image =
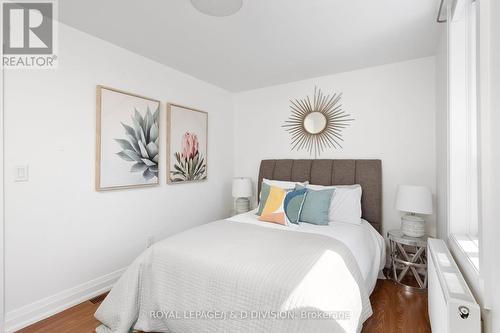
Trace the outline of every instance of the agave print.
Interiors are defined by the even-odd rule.
[[[199,151],[199,144],[197,135],[194,133],[187,132],[183,135],[182,144],[182,152],[175,152],[174,154],[176,161],[174,165],[174,169],[171,173],[173,177],[172,181],[176,182],[179,181],[185,181],[202,180],[207,178],[206,167],[206,162],[204,157]]]
[[[132,126],[121,123],[125,131],[126,139],[115,139],[122,149],[117,155],[125,161],[134,162],[130,170],[132,172],[141,172],[146,181],[158,176],[159,146],[159,131],[158,120],[159,108],[152,114],[148,106],[144,117],[135,109],[131,117],[132,121]]]

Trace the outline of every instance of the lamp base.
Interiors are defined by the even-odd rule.
[[[418,216],[414,215],[410,215],[406,214],[401,219],[401,230],[404,235],[417,238],[421,237],[425,235],[425,220]]]
[[[250,200],[247,198],[239,197],[241,198],[237,198],[235,202],[235,213],[238,214],[244,213],[249,211],[250,209]]]

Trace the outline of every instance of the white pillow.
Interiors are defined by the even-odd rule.
[[[361,204],[362,189],[360,185],[354,185],[322,186],[320,185],[307,185],[307,188],[313,190],[329,189],[333,188],[335,191],[330,205],[329,216],[330,222],[343,222],[356,224],[360,224],[362,215]]]
[[[271,180],[264,178],[263,177],[263,182],[271,186],[275,186],[286,190],[294,189],[296,185],[306,186],[308,183],[308,181],[304,182],[281,181],[279,180]]]

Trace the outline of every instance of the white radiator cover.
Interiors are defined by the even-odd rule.
[[[431,327],[433,333],[481,333],[480,309],[455,262],[444,241],[437,239],[428,239],[428,308]]]

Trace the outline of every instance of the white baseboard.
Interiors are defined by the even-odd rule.
[[[125,270],[124,268],[66,290],[51,296],[32,303],[17,309],[7,312],[5,318],[5,333],[11,333],[44,319],[99,295],[110,290]]]

